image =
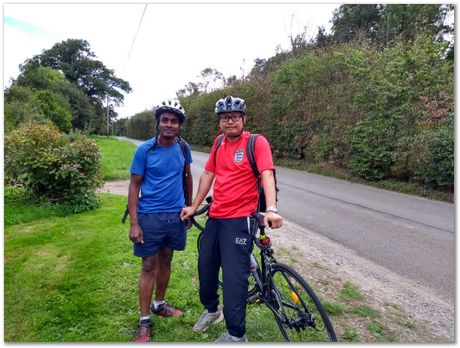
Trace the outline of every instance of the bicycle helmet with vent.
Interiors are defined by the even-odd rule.
[[[223,99],[219,99],[216,103],[215,112],[218,117],[220,113],[229,112],[239,112],[243,114],[244,116],[246,113],[246,105],[245,100],[237,97],[227,96],[227,97]]]
[[[181,104],[179,100],[175,99],[173,100],[166,100],[161,103],[155,107],[155,116],[157,120],[158,121],[159,121],[160,115],[165,112],[170,112],[178,116],[180,123],[182,123],[185,121],[186,117],[185,111]]]

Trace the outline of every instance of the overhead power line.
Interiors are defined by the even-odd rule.
[[[144,17],[145,11],[146,13],[147,5],[149,4],[145,4],[145,6],[140,20],[139,23],[138,27],[136,32],[130,49],[128,54],[127,59],[129,58],[133,47],[137,37],[142,21]]]

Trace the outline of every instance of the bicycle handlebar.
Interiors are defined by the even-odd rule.
[[[200,230],[203,231],[204,229],[204,227],[199,224],[195,219],[194,217],[200,215],[209,210],[213,200],[212,196],[208,196],[206,199],[207,204],[206,204],[201,208],[195,212],[193,216],[190,217],[190,219],[195,226]]]

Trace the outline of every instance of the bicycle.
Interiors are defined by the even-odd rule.
[[[308,283],[292,268],[276,261],[270,239],[265,233],[265,227],[262,214],[255,212],[251,215],[257,220],[258,228],[253,231],[252,236],[255,244],[260,251],[260,263],[251,253],[251,279],[247,299],[247,304],[265,304],[273,314],[284,339],[289,342],[294,341],[300,342],[309,341],[327,341],[336,342],[337,340],[332,324],[320,301]],[[199,253],[204,227],[198,223],[194,217],[202,214],[208,211],[212,202],[212,197],[207,197],[205,206],[199,209],[191,219],[193,224],[201,231],[197,239],[197,247]],[[219,280],[220,287],[223,281]],[[256,236],[258,230],[260,236]]]

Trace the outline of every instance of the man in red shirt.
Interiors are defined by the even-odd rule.
[[[257,180],[253,172],[246,153],[246,146],[250,133],[243,130],[246,117],[246,105],[243,99],[229,96],[216,102],[215,110],[224,139],[216,151],[217,137],[199,182],[198,191],[192,206],[183,208],[180,218],[185,219],[194,214],[208,193],[214,181],[214,199],[209,212],[209,216],[201,243],[198,265],[200,288],[200,299],[205,309],[192,330],[203,333],[211,324],[219,323],[225,316],[227,331],[220,336],[218,342],[246,342],[246,301],[250,268],[250,257],[253,247],[250,231],[256,226],[250,214],[257,210],[258,197]],[[261,177],[267,205],[265,220],[266,227],[270,221],[272,229],[282,227],[283,219],[278,213],[276,206],[276,196],[274,176],[273,172],[274,168],[270,147],[266,138],[258,135],[255,145],[254,157]],[[223,311],[219,308],[218,287],[218,276],[220,266],[223,270]]]

